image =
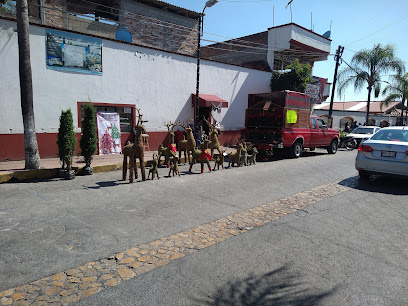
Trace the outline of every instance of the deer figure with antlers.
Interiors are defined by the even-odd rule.
[[[144,159],[144,147],[142,139],[142,134],[146,134],[146,130],[142,123],[149,122],[142,119],[142,114],[140,113],[140,109],[135,108],[138,113],[138,122],[136,128],[135,144],[129,142],[124,146],[123,151],[123,171],[122,180],[125,181],[127,172],[128,158],[129,156],[129,182],[133,184],[134,178],[138,179],[138,174],[137,167],[136,158],[139,158],[140,168],[141,168],[142,180],[146,182],[146,177]]]
[[[210,139],[209,137],[210,143],[209,141],[208,147],[211,151],[211,156],[212,158],[215,150],[216,148],[218,152],[220,155],[221,153],[220,144],[218,140],[218,132],[216,128],[217,121],[214,118],[213,121],[215,121],[211,124],[204,116],[203,119],[207,124],[209,128],[209,133]]]
[[[171,122],[165,124],[168,130],[169,136],[169,144],[167,148],[162,145],[164,144],[160,144],[158,148],[158,156],[159,166],[161,161],[161,157],[164,156],[165,160],[164,162],[167,167],[170,167],[170,158],[176,154],[176,146],[174,138],[175,134],[174,132],[174,128],[177,124]]]
[[[236,152],[232,153],[229,153],[229,160],[228,167],[230,167],[231,163],[233,167],[235,162],[236,163],[238,168],[239,167],[240,167],[241,154],[243,147],[242,143],[238,142],[237,147],[237,148]]]
[[[186,132],[187,136],[187,138],[183,137],[183,140],[180,140],[177,146],[177,148],[179,152],[179,162],[181,159],[181,152],[184,152],[185,162],[191,163],[190,162],[190,151],[192,155],[193,153],[196,145],[196,141],[195,141],[192,129],[189,125],[189,124],[191,120],[190,119],[186,126],[182,124],[179,121],[178,124],[176,124],[182,127],[183,127]]]

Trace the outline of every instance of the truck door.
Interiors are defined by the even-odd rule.
[[[327,131],[327,126],[326,126],[324,121],[320,118],[316,118],[318,124],[319,134],[318,141],[320,146],[327,146],[330,144],[331,140],[330,138],[331,136]],[[326,128],[323,128],[324,127]]]
[[[319,145],[318,140],[320,138],[319,135],[319,131],[317,123],[315,118],[311,118],[310,121],[311,119],[310,141],[310,147],[315,147]]]

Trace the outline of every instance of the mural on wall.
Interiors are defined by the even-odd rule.
[[[311,83],[307,85],[305,92],[307,94],[311,97],[311,103],[316,104],[321,104],[323,100],[323,95],[325,86],[327,82],[327,79],[322,78],[313,76],[311,77],[312,81]]]
[[[94,38],[80,35],[48,29],[46,31],[46,64],[48,69],[52,69],[78,72],[92,74],[102,74],[102,39]]]
[[[97,112],[97,123],[99,146],[99,155],[108,154],[120,154],[122,146],[121,147],[120,126],[120,117],[118,113],[111,113]]]

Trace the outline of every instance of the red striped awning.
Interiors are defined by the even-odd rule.
[[[215,107],[219,107],[221,105],[222,108],[226,108],[228,107],[228,103],[227,101],[222,99],[215,95],[203,94],[199,94],[199,107],[211,107],[214,105]],[[192,94],[192,105],[194,105],[196,100],[196,95],[194,94]]]

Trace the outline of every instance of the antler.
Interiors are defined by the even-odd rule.
[[[171,131],[169,130],[174,131],[174,128],[177,124],[170,121],[171,122],[167,123],[165,121],[165,124],[169,132]]]
[[[143,114],[140,113],[140,109],[136,108],[135,108],[138,114],[138,120],[137,125],[142,124],[145,122],[149,122],[147,120],[143,120],[143,118],[142,120]]]
[[[211,124],[205,117],[204,115],[203,118],[203,119],[207,124],[210,129],[215,129],[215,127],[217,122],[214,118],[213,120],[215,122]]]

